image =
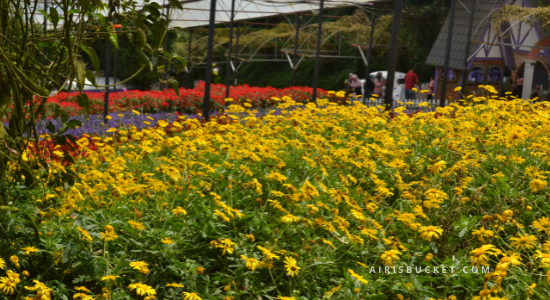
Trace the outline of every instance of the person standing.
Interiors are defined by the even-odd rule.
[[[523,98],[522,97],[523,89],[524,78],[523,77],[520,77],[516,80],[516,84],[514,90],[514,96],[519,99]]]
[[[355,100],[357,96],[357,95],[361,95],[362,91],[362,84],[357,75],[352,75],[351,79],[350,86],[352,93],[352,100]]]
[[[367,77],[365,80],[364,89],[363,100],[363,104],[366,104],[369,99],[374,96],[371,95],[374,94],[375,84],[371,78],[371,76],[367,76]]]
[[[510,94],[513,93],[513,81],[511,77],[505,77],[504,79],[503,90],[503,94],[502,96],[509,100],[510,100]]]
[[[420,82],[419,82],[417,74],[414,71],[414,67],[412,67],[405,76],[405,100],[407,101],[414,100],[416,99],[416,95],[413,89],[416,85],[420,86]]]
[[[433,77],[430,77],[430,81],[428,85],[428,91],[427,100],[433,100],[434,93],[435,81]]]
[[[352,80],[353,73],[349,73],[348,78],[344,81],[345,87],[346,97],[349,97],[352,92],[350,84],[351,84]]]
[[[383,98],[383,88],[386,82],[385,81],[382,77],[382,73],[380,72],[378,72],[375,79],[374,83],[375,87],[374,90],[374,94],[377,95],[378,98]]]

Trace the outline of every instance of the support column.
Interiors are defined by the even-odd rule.
[[[386,110],[390,110],[392,106],[393,102],[393,95],[395,76],[396,67],[397,61],[398,44],[399,40],[398,39],[400,31],[402,19],[402,15],[404,3],[404,0],[396,0],[394,4],[394,13],[392,27],[392,33],[390,49],[388,64],[388,71],[386,81],[385,108]]]
[[[105,87],[104,102],[104,110],[103,115],[104,119],[104,123],[108,122],[107,118],[109,105],[109,90],[110,78],[111,56],[111,42],[109,38],[109,36],[107,36],[106,41],[106,53],[105,70],[104,74],[105,78],[105,83],[106,89]]]
[[[454,19],[456,7],[456,0],[452,0],[451,4],[449,20],[448,25],[447,42],[445,56],[445,60],[443,74],[442,89],[440,101],[440,107],[444,107],[446,100],[446,93],[447,83],[449,72],[450,55],[452,44],[452,40],[454,23]]]
[[[465,45],[464,71],[462,72],[461,81],[461,93],[464,99],[466,96],[464,93],[466,83],[467,79],[468,67],[467,69],[470,45],[471,35],[473,24],[476,4],[477,0],[472,0],[472,5],[470,10],[470,14],[469,25],[468,30],[467,41]]]
[[[114,71],[113,69],[114,85],[115,85],[113,88],[114,92],[117,92],[117,85],[116,87],[117,81],[117,76],[118,76],[117,72],[118,68],[118,48],[115,48],[114,59]],[[117,41],[118,39],[118,34],[119,30],[117,27],[115,30],[117,34]]]
[[[209,21],[209,31],[207,49],[207,56],[205,80],[205,85],[203,105],[203,117],[205,121],[209,121],[210,103],[210,95],[212,76],[212,64],[213,48],[215,28],[216,2],[216,0],[211,0],[210,12]]]
[[[236,43],[235,64],[236,70],[235,68],[234,77],[234,86],[238,85],[237,84],[237,79],[238,65],[237,67],[239,52],[239,47],[240,29],[240,22],[238,22],[237,25]]]
[[[167,4],[166,8],[167,24],[167,30],[164,39],[164,51],[166,52],[168,51],[168,47],[169,27],[168,28],[170,20],[169,13],[169,7]],[[167,81],[168,69],[168,61],[165,55],[163,55],[163,59],[164,71],[162,77],[163,77],[163,81]],[[168,84],[166,83],[162,83],[163,88],[164,90],[168,89]]]
[[[229,38],[229,43],[228,54],[227,63],[226,84],[226,91],[225,98],[229,98],[229,88],[230,90],[232,68],[231,64],[232,48],[233,28],[234,20],[235,0],[232,0],[231,5],[230,27]]]
[[[188,51],[187,63],[186,70],[186,78],[185,87],[188,88],[189,88],[190,70],[191,54],[191,46],[193,29],[191,28],[189,31]]]
[[[292,69],[291,84],[292,87],[294,85],[295,75],[296,66],[297,54],[297,49],[299,41],[299,35],[300,17],[300,13],[297,13],[296,16],[296,33],[295,38],[294,53]]]
[[[320,51],[322,35],[323,10],[324,6],[324,0],[320,0],[320,9],[319,13],[317,41],[316,52],[315,60],[314,79],[313,87],[312,100],[314,103],[317,99],[317,91],[319,75],[320,68],[319,64],[320,58]]]
[[[524,81],[523,86],[522,99],[525,100],[530,99],[531,95],[533,82],[534,72],[535,65],[537,61],[535,60],[525,59],[524,62]]]
[[[438,93],[437,91],[438,83],[440,76],[441,69],[440,67],[436,67],[436,70],[434,80],[434,89],[433,100],[432,100],[435,104],[436,100],[436,96]]]
[[[371,16],[371,29],[369,41],[369,47],[367,57],[366,73],[365,82],[366,87],[368,87],[368,82],[370,70],[371,54],[372,53],[373,41],[375,22],[375,16]],[[369,100],[373,91],[370,91],[371,94],[367,95],[363,95],[363,103],[367,103],[365,102]]]

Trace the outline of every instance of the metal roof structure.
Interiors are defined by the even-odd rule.
[[[235,0],[235,11],[234,20],[235,22],[275,16],[293,14],[301,12],[317,12],[319,8],[319,0],[305,0],[300,2],[287,0]],[[207,26],[209,21],[210,4],[212,0],[199,0],[183,4],[183,10],[175,10],[171,15],[171,26],[176,27],[185,28]],[[232,0],[216,0],[217,4],[215,20],[216,23],[225,23],[230,22],[231,16],[231,4]],[[376,2],[387,2],[387,0],[326,0],[324,6],[327,9],[342,7],[363,5]],[[162,1],[156,0],[160,5]]]
[[[315,35],[319,24],[311,20],[298,26],[288,18],[288,14],[316,16],[318,12],[320,1],[268,0],[234,0],[235,5],[233,23],[257,24],[244,21],[260,18],[264,19],[275,16],[284,16],[291,25],[297,29],[296,35],[281,39],[277,37],[257,36],[240,46],[237,38],[237,51],[231,52],[231,46],[225,52],[225,59],[214,64],[230,64],[229,73],[236,74],[244,62],[260,61],[281,62],[288,61],[293,73],[305,58],[315,58],[316,49],[310,49],[309,44],[317,39]],[[195,27],[208,26],[211,0],[200,0],[183,5],[183,10],[175,10],[170,15],[170,21],[171,27],[187,28],[191,30]],[[367,24],[370,23],[366,7],[378,3],[389,2],[385,0],[342,0],[338,1],[332,0],[327,0],[327,5],[323,5],[323,11],[344,7],[355,6],[360,10],[365,17]],[[191,55],[193,39],[188,38],[188,66],[185,70],[188,74],[196,65],[208,65],[206,49],[206,44],[199,47],[194,47]],[[231,5],[233,0],[216,0],[215,23],[231,23]],[[365,56],[360,48],[361,56],[353,55],[344,55],[339,49],[335,51],[324,51],[319,57],[362,59],[367,64]],[[267,53],[261,53],[259,49],[268,44],[273,46],[275,52]],[[306,36],[306,39],[290,48],[297,35]],[[323,44],[339,32],[335,32],[321,38]],[[257,32],[236,34],[241,37],[252,36]],[[216,48],[224,46],[228,43],[224,42],[212,45]],[[194,19],[183,19],[185,14]],[[337,43],[342,43],[340,38]],[[228,72],[227,78],[231,77]]]
[[[234,20],[235,22],[275,16],[280,15],[287,15],[302,12],[318,13],[319,7],[319,0],[305,0],[301,1],[285,0],[235,0],[235,9]],[[171,9],[170,16],[170,27],[188,28],[208,26],[211,0],[180,0],[184,9]],[[327,9],[352,6],[367,5],[377,2],[387,2],[390,0],[325,0],[324,8]],[[217,6],[215,20],[216,24],[230,22],[231,16],[231,5],[232,0],[216,0]],[[61,16],[63,14],[60,7],[52,0],[46,0],[48,3],[48,8],[54,7]],[[44,20],[43,14],[37,11],[34,15],[36,24],[41,24]],[[151,0],[163,7],[172,7],[167,0]],[[38,0],[37,10],[44,10],[44,0]],[[143,5],[144,0],[135,0],[138,6]],[[50,22],[47,30],[53,29]],[[58,26],[62,25],[64,21],[60,21]],[[102,1],[108,4],[108,0]],[[72,17],[76,18],[76,14]]]
[[[243,38],[255,35],[255,37],[247,42],[240,45],[238,53],[233,53],[231,58],[238,58],[241,62],[248,61],[287,61],[295,46],[297,47],[298,56],[302,58],[313,58],[315,50],[311,45],[316,39],[316,35],[317,23],[311,24],[302,24],[297,28],[301,37],[305,36],[305,40],[301,40],[297,45],[294,45],[295,36],[294,35],[284,39],[277,37],[272,37],[258,36],[256,31],[241,33],[240,37]],[[341,51],[337,49],[333,51],[322,51],[321,57],[340,58],[352,58],[361,59],[361,56],[354,56],[344,55]],[[205,55],[200,55],[199,52],[204,52],[204,48],[196,48],[188,61],[193,64],[204,64]],[[273,45],[275,51],[268,54],[260,53],[260,49],[266,44]],[[343,30],[340,30],[323,37],[321,44],[324,44]],[[219,44],[215,44],[214,48],[216,48],[227,45],[227,41]],[[339,38],[334,48],[340,47],[342,42]],[[262,41],[260,45],[252,46],[252,44],[258,40]],[[224,55],[227,57],[229,54],[227,49]],[[292,24],[296,29],[296,24]]]

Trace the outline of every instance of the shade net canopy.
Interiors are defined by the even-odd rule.
[[[318,13],[320,2],[319,0],[292,1],[290,0],[235,0],[234,21],[243,21],[282,15],[293,14],[301,12],[314,13]],[[211,0],[180,0],[184,9],[170,9],[170,27],[186,28],[207,26],[209,23]],[[373,4],[376,2],[387,2],[390,0],[324,0],[324,9]],[[216,0],[216,10],[215,23],[225,23],[230,22],[232,0]],[[44,20],[43,14],[38,11],[44,9],[44,0],[38,0],[38,4],[37,11],[34,15],[36,24],[41,24]],[[64,16],[61,8],[53,0],[47,0],[49,9],[54,8],[60,16]],[[164,7],[171,6],[169,1],[165,0],[156,0],[148,2],[155,2]],[[143,5],[143,0],[134,1],[139,5]],[[53,29],[50,21],[47,29]],[[62,25],[64,21],[60,21],[58,26]],[[77,13],[72,17],[76,19]]]
[[[293,14],[301,12],[317,13],[319,9],[320,1],[299,1],[277,0],[268,1],[262,0],[235,0],[235,10],[234,21],[242,21],[288,14]],[[174,10],[170,17],[171,19],[171,27],[176,27],[185,28],[207,26],[209,23],[209,17],[211,0],[200,0],[183,4],[183,10]],[[220,23],[230,22],[232,0],[217,0],[215,22]],[[348,0],[342,1],[324,0],[324,7],[325,9],[359,5],[372,4],[375,2],[387,2],[376,0]]]

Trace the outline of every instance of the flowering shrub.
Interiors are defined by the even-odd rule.
[[[159,91],[134,91],[110,93],[109,98],[109,112],[128,112],[132,110],[137,110],[141,112],[178,112],[194,114],[202,111],[204,95],[204,82],[191,89],[180,88],[180,97],[173,90]],[[295,87],[280,89],[268,87],[264,88],[242,85],[230,88],[230,99],[236,103],[247,103],[252,107],[272,107],[277,103],[272,97],[281,98],[286,95],[301,103],[305,103],[311,100],[312,89],[305,87]],[[48,99],[47,111],[52,112],[57,104],[64,109],[71,115],[81,115],[81,109],[76,100],[77,92],[73,93],[62,93]],[[211,107],[214,112],[225,106],[225,85],[213,84],[211,92]],[[104,93],[87,93],[90,100],[90,114],[102,114],[104,105]],[[332,92],[331,99],[342,102],[346,98],[342,96],[338,97]],[[320,89],[318,94],[322,97],[328,93]]]
[[[105,136],[79,139],[75,144],[88,154],[67,167],[52,160],[42,175],[51,180],[70,170],[79,176],[74,186],[46,187],[45,195],[36,191],[29,201],[14,200],[15,209],[2,211],[0,246],[0,291],[7,300],[19,295],[37,299],[194,299],[437,299],[544,299],[550,292],[550,227],[547,178],[550,172],[549,121],[550,107],[489,100],[484,104],[438,108],[438,112],[388,115],[362,105],[342,107],[321,99],[315,104],[300,106],[290,101],[280,103],[281,115],[270,114],[260,119],[253,114],[235,116],[245,109],[239,105],[230,105],[229,116],[218,116],[206,124],[183,116],[174,121],[156,120],[156,127],[141,129],[123,125],[106,131]],[[485,275],[480,269],[489,267]]]

